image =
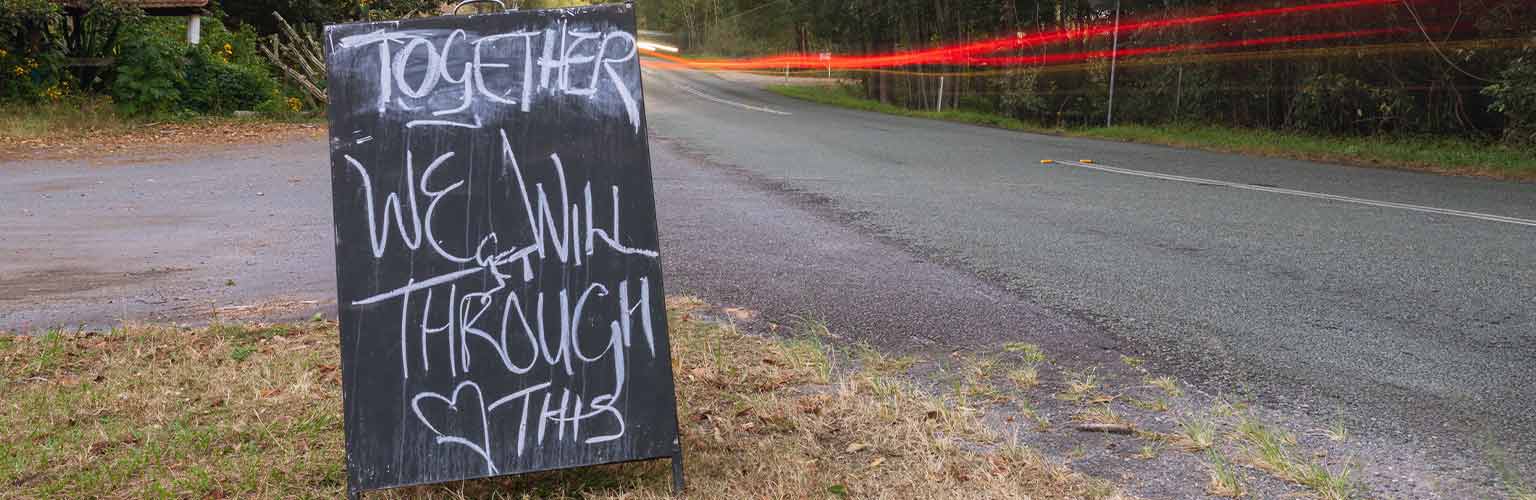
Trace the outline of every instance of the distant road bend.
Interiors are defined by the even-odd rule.
[[[1536,185],[1190,151],[1172,148],[1047,136],[839,109],[777,96],[757,87],[777,80],[649,68],[645,73],[648,114],[653,134],[756,181],[822,199],[862,227],[961,267],[1050,307],[1093,318],[1167,369],[1221,390],[1257,395],[1269,405],[1352,423],[1403,441],[1445,444],[1474,456],[1509,455],[1518,475],[1536,476],[1536,438],[1529,431],[1536,418]]]

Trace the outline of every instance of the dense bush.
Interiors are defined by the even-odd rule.
[[[187,45],[177,23],[155,20],[134,26],[123,37],[121,53],[117,61],[111,92],[120,110],[129,115],[157,115],[175,113],[226,114],[236,110],[270,109],[266,101],[285,99],[276,92],[277,84],[255,52],[256,36],[248,28],[241,31],[230,31],[214,18],[205,25],[205,37],[200,45]]]
[[[61,98],[69,85],[69,79],[63,69],[63,47],[52,34],[51,27],[61,23],[62,15],[58,5],[49,0],[0,0],[0,101],[33,102]]]
[[[1339,74],[1326,73],[1304,79],[1295,96],[1290,109],[1291,127],[1302,130],[1340,134],[1367,134],[1401,128],[1403,117],[1409,114],[1411,103],[1397,92],[1372,86],[1360,80]]]
[[[234,64],[199,47],[191,47],[186,52],[186,69],[180,92],[180,107],[185,110],[201,113],[225,114],[237,110],[252,110],[265,101],[273,98],[272,93],[277,86],[271,76],[260,66]]]
[[[179,108],[181,98],[180,89],[184,84],[184,74],[179,43],[143,27],[135,26],[130,28],[122,42],[121,51],[115,65],[116,74],[111,87],[111,95],[121,111],[131,115],[155,115],[168,113]]]
[[[1490,106],[1490,110],[1504,115],[1508,121],[1505,128],[1505,141],[1515,145],[1536,146],[1536,49],[1527,49],[1523,55],[1512,60],[1507,69],[1500,73],[1500,81],[1486,87],[1482,92],[1495,100]]]

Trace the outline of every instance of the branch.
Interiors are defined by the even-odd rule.
[[[258,44],[258,48],[263,52],[272,63],[285,73],[288,77],[305,90],[315,99],[320,102],[329,104],[325,93],[312,83],[303,75],[293,69],[282,61],[276,52],[269,47]]]

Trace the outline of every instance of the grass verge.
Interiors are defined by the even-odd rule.
[[[226,324],[197,329],[137,325],[99,334],[50,334],[39,337],[0,336],[0,490],[25,498],[259,497],[338,498],[345,482],[336,330],[332,324],[318,322],[293,325]],[[856,368],[828,373],[827,350],[803,339],[777,340],[745,335],[727,325],[694,319],[700,302],[671,299],[673,358],[690,493],[701,498],[1111,498],[1116,488],[1051,463],[991,431],[976,410],[959,410],[897,378]],[[669,464],[655,461],[386,491],[381,496],[391,498],[514,498],[507,491],[524,498],[660,498],[669,496]]]
[[[904,116],[944,120],[1023,131],[1161,145],[1272,157],[1474,176],[1511,180],[1536,181],[1536,151],[1460,139],[1437,137],[1324,137],[1298,133],[1251,129],[1238,129],[1197,124],[1141,125],[1063,129],[1042,127],[1004,116],[969,110],[948,110],[941,112],[909,109],[860,97],[839,86],[775,85],[767,88],[778,94],[829,105]]]
[[[67,100],[61,103],[0,105],[0,160],[51,159],[70,159],[134,153],[158,154],[177,147],[206,149],[211,146],[268,143],[304,138],[319,138],[326,132],[323,122],[310,118],[280,119],[262,116],[241,117],[219,116],[199,116],[158,119],[143,119],[119,115],[105,98]]]

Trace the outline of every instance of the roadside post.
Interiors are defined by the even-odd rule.
[[[939,79],[938,86],[938,97],[936,107],[937,112],[943,112],[944,94],[944,86],[945,78],[942,74]]]
[[[329,129],[348,495],[357,499],[362,491],[655,458],[672,458],[674,489],[682,492],[682,461],[662,278],[633,3],[326,26],[325,40],[329,88]]]

